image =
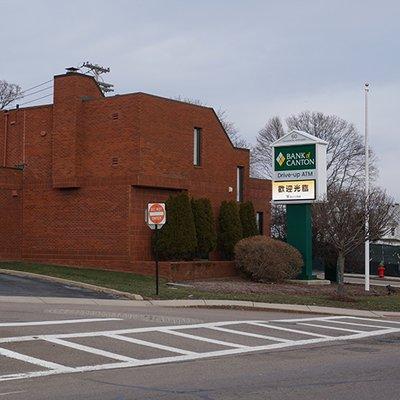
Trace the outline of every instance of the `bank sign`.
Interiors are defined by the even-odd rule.
[[[318,201],[323,201],[326,199],[327,187],[326,156],[327,142],[305,132],[294,130],[283,136],[272,144],[272,201],[280,204],[301,203],[312,203]]]
[[[306,144],[304,145],[298,145],[275,147],[274,150],[274,180],[294,180],[315,179],[315,172],[317,167],[316,154],[316,144]]]

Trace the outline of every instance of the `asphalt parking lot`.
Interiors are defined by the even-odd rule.
[[[50,399],[231,399],[321,399],[322,388],[330,387],[336,393],[328,398],[375,398],[396,399],[400,388],[398,367],[400,335],[400,321],[340,316],[321,316],[278,312],[211,309],[105,306],[94,306],[66,304],[32,304],[0,303],[0,398],[37,400]],[[378,391],[377,381],[384,380]]]
[[[115,295],[104,293],[102,293],[72,285],[68,285],[30,277],[29,278],[16,276],[0,273],[0,296],[24,296],[47,297],[79,298],[116,299]]]

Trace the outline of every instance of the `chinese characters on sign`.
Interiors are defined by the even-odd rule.
[[[290,185],[292,184],[288,185],[282,184],[278,186],[278,192],[280,193],[289,192],[287,193],[296,192],[309,192],[309,188],[310,186],[308,183],[300,185],[301,184]]]

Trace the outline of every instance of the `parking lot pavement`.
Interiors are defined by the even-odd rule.
[[[98,299],[113,299],[118,298],[114,295],[95,291],[72,285],[67,285],[62,283],[52,282],[36,278],[28,277],[22,277],[0,273],[0,296],[24,296],[47,297],[93,298]]]
[[[389,285],[396,288],[400,288],[400,282],[399,278],[393,277],[386,277],[382,279],[375,277],[371,277],[370,281],[370,285],[373,286],[383,286],[385,287]],[[344,277],[345,284],[346,283],[365,285],[365,281],[363,276],[348,275]]]
[[[321,343],[352,341],[400,332],[400,321],[340,316],[328,316],[326,317],[307,317],[268,320],[260,319],[211,321],[213,322],[134,327],[135,323],[119,318],[77,318],[50,320],[0,322],[0,382],[38,378],[55,375],[114,370],[162,364],[172,364],[180,362],[245,354],[282,349],[299,348]]]

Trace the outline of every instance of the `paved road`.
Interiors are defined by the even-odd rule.
[[[0,296],[25,296],[48,297],[63,297],[86,298],[116,299],[115,296],[69,285],[51,282],[34,278],[27,278],[9,275],[0,273]]]
[[[249,399],[399,399],[400,383],[399,359],[400,355],[400,320],[388,320],[345,317],[332,317],[290,313],[205,309],[180,309],[151,307],[97,306],[66,304],[55,305],[4,303],[0,305],[0,398],[32,400],[59,399],[100,399],[113,400],[148,399],[184,400]]]

